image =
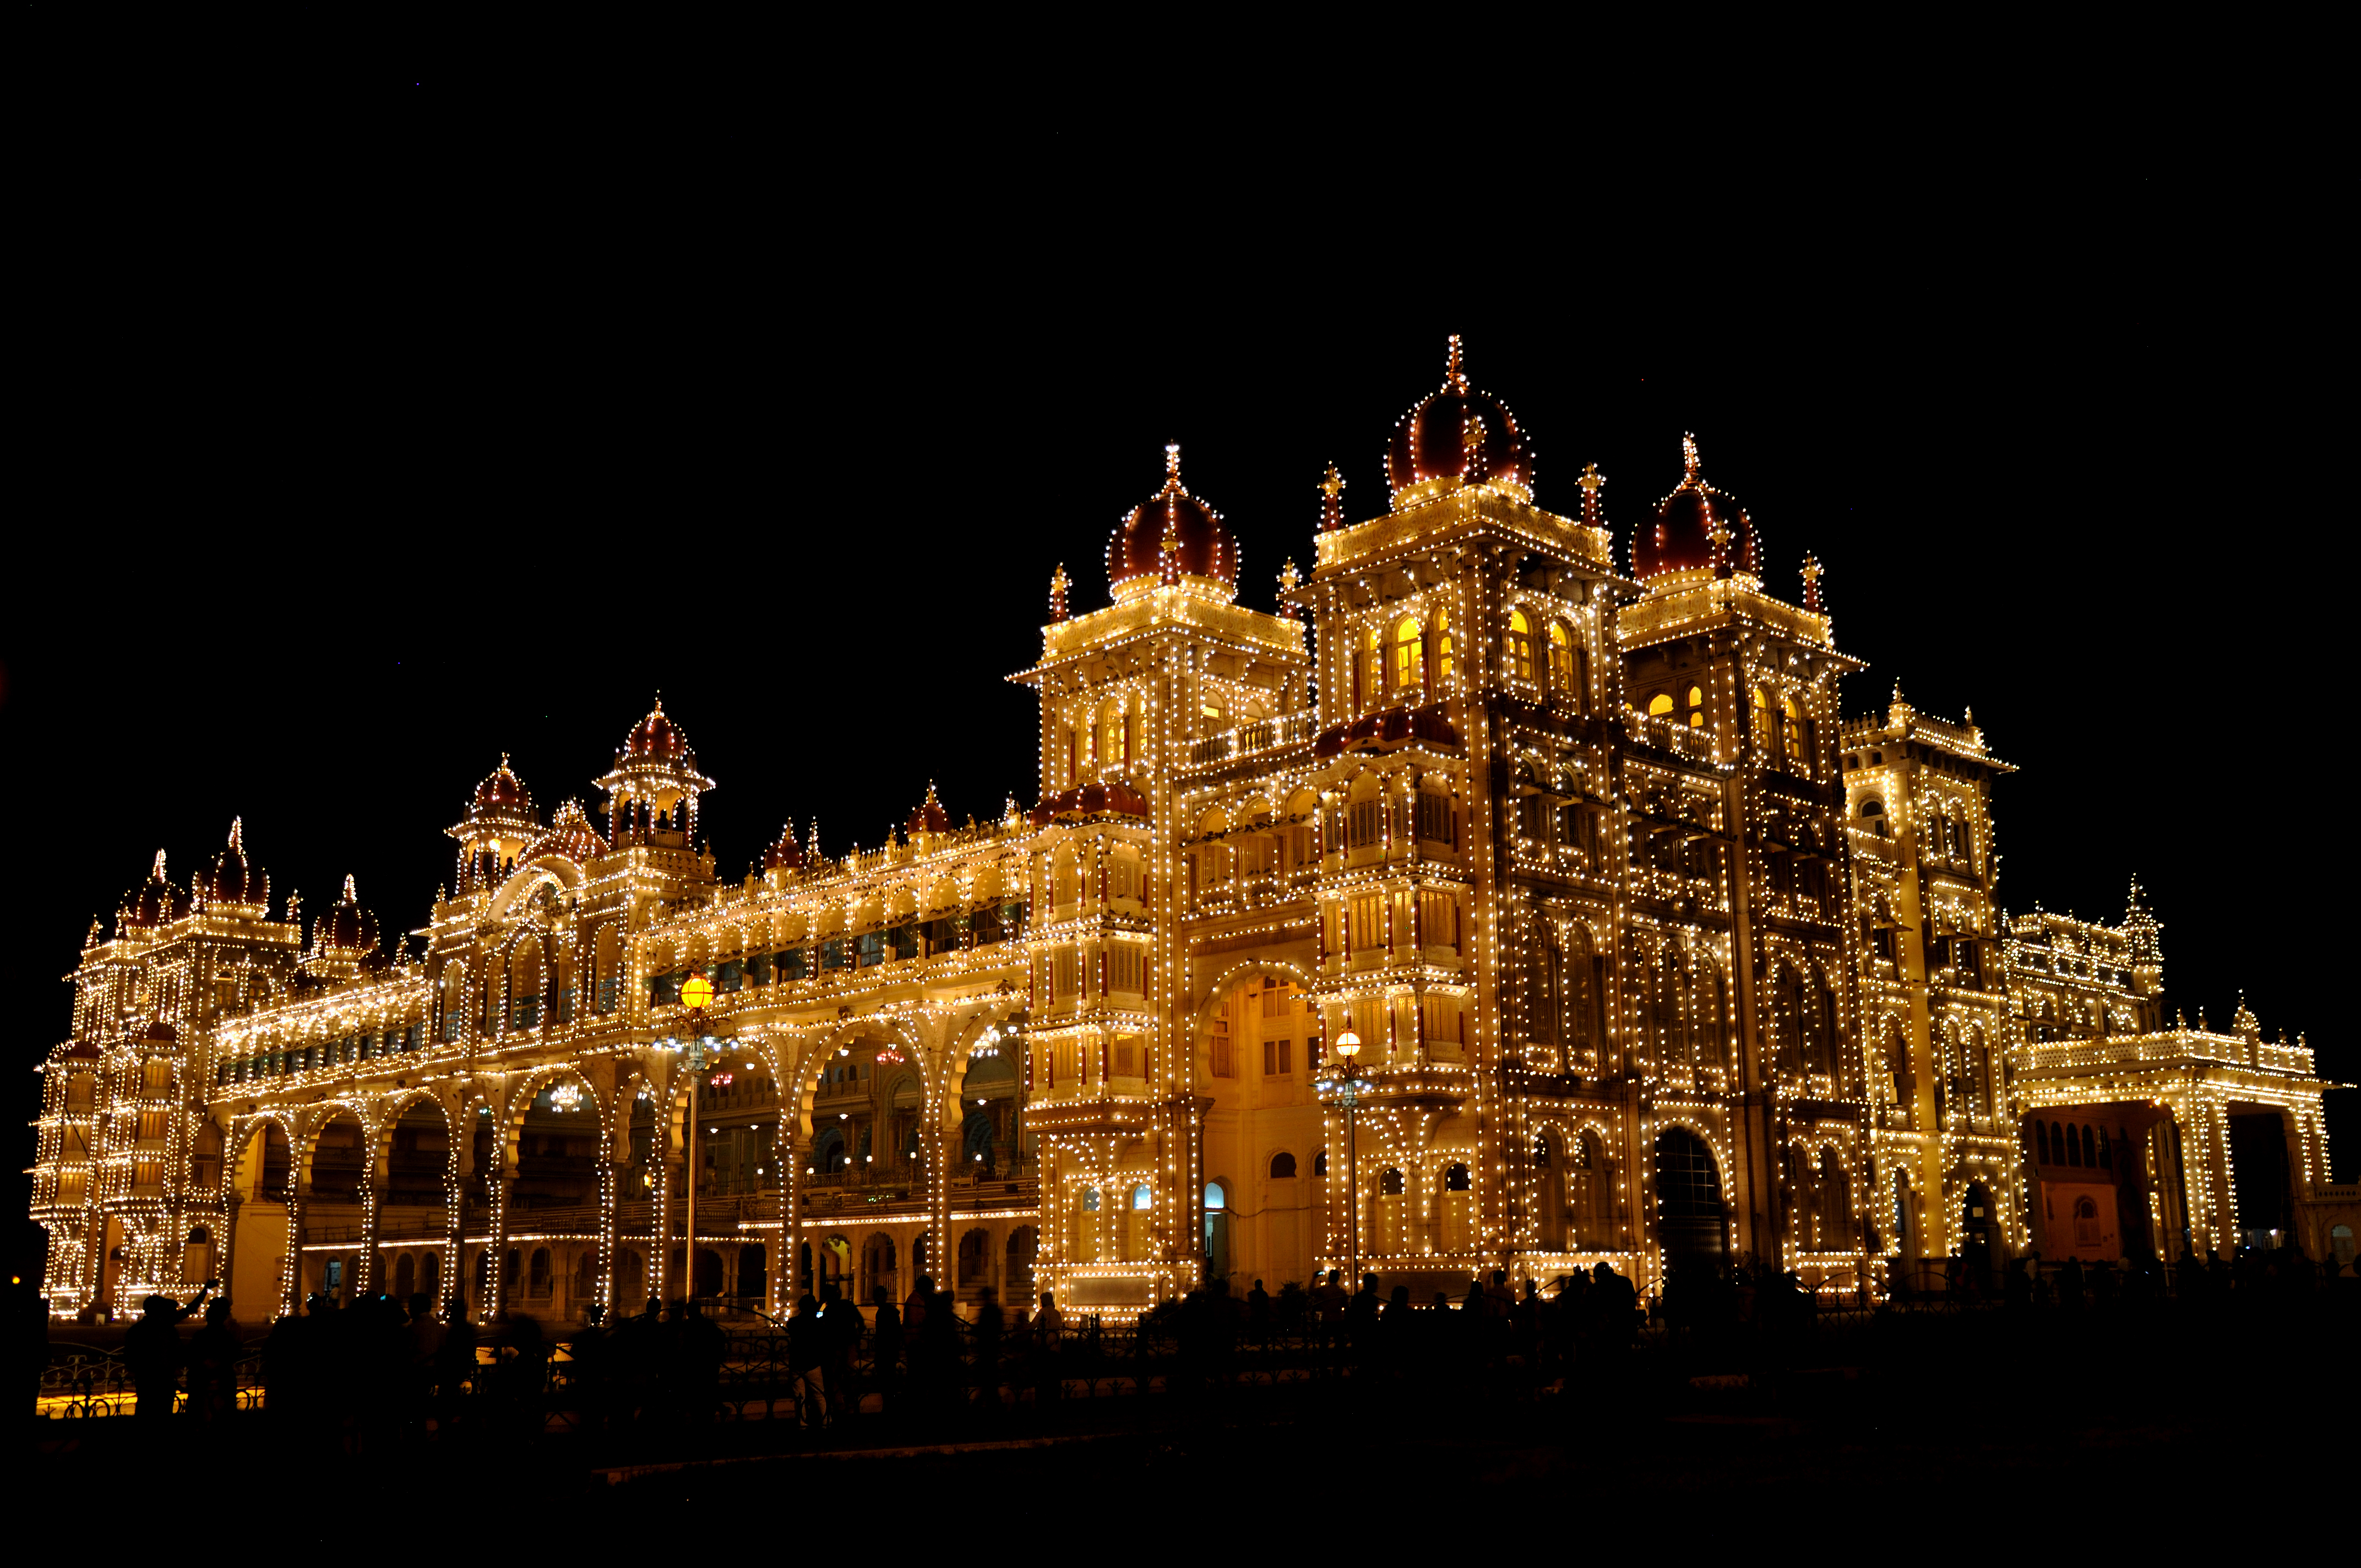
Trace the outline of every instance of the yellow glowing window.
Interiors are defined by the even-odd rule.
[[[1767,709],[1768,706],[1766,696],[1763,688],[1759,686],[1752,688],[1751,696],[1752,706],[1757,709]]]
[[[1125,761],[1125,715],[1118,709],[1111,709],[1102,716],[1099,760],[1102,763],[1119,763]]]
[[[1793,696],[1783,696],[1783,711],[1788,718],[1798,718],[1803,716]]]
[[[1436,674],[1438,682],[1448,680],[1454,673],[1455,666],[1453,641],[1448,630],[1447,609],[1437,609],[1434,619],[1434,631],[1436,649]]]
[[[1507,651],[1509,673],[1516,678],[1530,681],[1534,677],[1534,652],[1530,623],[1522,610],[1512,609],[1508,622]]]
[[[1671,715],[1675,705],[1670,695],[1666,693],[1658,693],[1652,696],[1648,704],[1647,712],[1650,717],[1659,717]]]
[[[1412,687],[1422,684],[1424,670],[1424,644],[1421,627],[1415,620],[1406,619],[1398,625],[1395,635],[1394,685],[1398,688]]]
[[[1575,685],[1575,671],[1571,634],[1563,622],[1553,622],[1549,629],[1549,657],[1551,682],[1554,689],[1570,692]]]
[[[1687,690],[1688,723],[1693,728],[1702,728],[1705,722],[1703,711],[1704,695],[1700,686],[1693,685]]]

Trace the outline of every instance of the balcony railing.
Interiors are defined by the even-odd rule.
[[[1191,766],[1207,765],[1232,758],[1307,740],[1316,733],[1317,714],[1307,708],[1292,714],[1256,721],[1199,741],[1191,747],[1189,759]]]

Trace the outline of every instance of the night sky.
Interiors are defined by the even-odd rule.
[[[1115,208],[1065,202],[1075,170],[1062,143],[988,192],[948,170],[934,187],[743,214],[683,214],[660,240],[588,209],[436,212],[406,235],[332,214],[300,245],[265,247],[225,225],[174,269],[93,253],[71,288],[109,302],[50,340],[16,446],[42,497],[16,518],[47,565],[12,575],[0,644],[0,741],[16,817],[4,967],[15,1060],[29,1068],[68,1027],[67,973],[91,915],[109,916],[160,845],[182,884],[243,814],[249,853],[317,913],[348,873],[390,928],[419,927],[452,866],[445,827],[505,751],[545,816],[588,787],[658,689],[718,785],[704,817],[723,875],[739,876],[789,817],[834,852],[879,842],[934,780],[955,818],[1034,800],[1033,696],[1000,678],[1038,656],[1049,576],[1063,561],[1080,609],[1104,605],[1108,530],[1160,483],[1164,441],[1243,542],[1243,599],[1268,608],[1282,560],[1309,563],[1322,466],[1337,463],[1355,519],[1383,510],[1382,447],[1396,416],[1441,380],[1445,334],[1464,334],[1472,380],[1513,407],[1538,457],[1538,502],[1573,513],[1583,464],[1598,463],[1619,552],[1679,477],[1681,433],[1697,432],[1707,477],[1752,512],[1777,594],[1816,552],[1840,646],[1870,664],[1846,685],[1848,717],[1883,707],[1895,681],[1928,714],[1973,714],[2016,773],[1999,785],[2000,901],[2115,919],[2136,872],[2165,927],[2168,1003],[2226,1025],[2243,986],[2269,1036],[2308,1030],[2326,1075],[2361,1078],[2324,950],[2335,839],[2313,829],[2343,718],[2330,578],[2349,505],[2314,485],[2330,427],[2317,400],[2325,258],[2251,236],[2279,192],[2220,170],[2087,159],[2029,178],[1855,176],[1697,204],[1670,188],[1611,218],[1543,177],[1525,214],[1415,233],[1378,211],[1328,221],[1312,175],[1267,205],[1224,203],[1211,177]],[[2341,1172],[2361,1161],[2361,1124],[2338,1106]]]

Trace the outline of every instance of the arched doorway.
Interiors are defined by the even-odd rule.
[[[1719,1268],[1728,1261],[1728,1224],[1716,1161],[1705,1142],[1691,1131],[1678,1126],[1666,1128],[1654,1142],[1658,1217],[1658,1234],[1667,1270],[1699,1266]]]
[[[1231,1218],[1228,1212],[1226,1191],[1220,1181],[1207,1183],[1204,1192],[1204,1257],[1208,1278],[1225,1278],[1231,1271]]]
[[[1981,1289],[1990,1289],[1997,1218],[1987,1188],[1980,1181],[1970,1182],[1962,1198],[1960,1227],[1962,1265],[1965,1274]]]

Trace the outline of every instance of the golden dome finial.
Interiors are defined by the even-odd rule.
[[[1454,334],[1448,337],[1447,361],[1445,385],[1451,389],[1464,394],[1468,389],[1468,381],[1463,367],[1462,340],[1459,334]]]

